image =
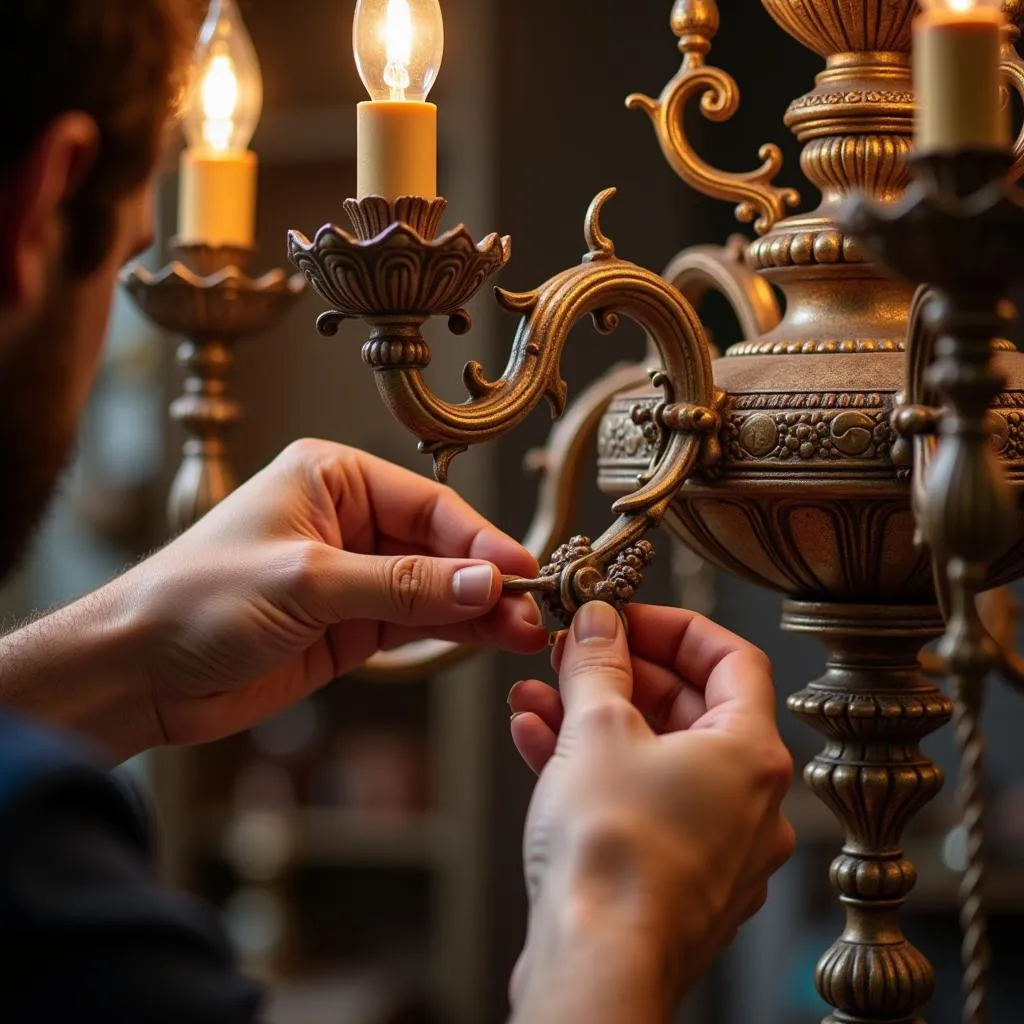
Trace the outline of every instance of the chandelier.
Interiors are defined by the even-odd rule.
[[[788,699],[791,711],[827,737],[805,780],[844,825],[847,839],[829,875],[847,914],[846,929],[819,962],[815,980],[836,1024],[914,1024],[933,991],[933,968],[902,934],[899,913],[916,880],[900,842],[906,825],[939,792],[943,777],[918,744],[955,716],[969,864],[961,886],[966,1022],[986,1024],[989,955],[984,909],[983,736],[979,723],[986,679],[995,672],[1024,689],[1019,661],[988,632],[978,596],[1023,576],[1024,360],[1004,337],[1016,314],[1006,297],[1024,277],[1024,196],[1014,184],[1024,171],[1024,138],[1009,140],[1008,94],[1024,94],[1024,65],[1016,51],[1023,0],[900,0],[761,0],[782,30],[826,61],[812,88],[789,106],[783,121],[803,145],[801,168],[822,199],[804,213],[796,190],[776,184],[783,160],[776,145],[762,145],[754,171],[727,174],[699,156],[686,134],[684,113],[694,104],[711,121],[728,121],[741,103],[735,80],[707,61],[720,20],[715,0],[676,0],[670,15],[683,65],[658,98],[631,95],[627,105],[649,117],[665,160],[697,192],[733,204],[754,240],[684,250],[661,275],[620,259],[600,220],[614,189],[598,195],[586,215],[584,261],[526,293],[496,292],[499,305],[520,318],[506,371],[494,380],[473,360],[463,371],[468,400],[458,405],[438,398],[424,376],[432,355],[421,329],[430,317],[445,317],[455,335],[471,330],[466,305],[511,257],[511,240],[494,234],[478,242],[462,227],[439,233],[447,202],[436,194],[436,109],[425,100],[440,68],[444,34],[438,0],[358,0],[354,34],[357,66],[373,100],[359,106],[359,194],[344,204],[351,225],[289,235],[289,257],[328,306],[317,327],[330,336],[347,317],[368,323],[363,355],[386,407],[409,430],[444,481],[459,453],[511,431],[545,400],[562,420],[549,443],[541,515],[528,543],[547,563],[537,579],[506,578],[506,591],[537,594],[553,618],[565,624],[585,601],[603,600],[620,609],[635,596],[654,551],[646,535],[659,524],[716,568],[784,594],[783,629],[819,637],[828,651],[825,675]],[[278,273],[253,281],[239,269],[252,241],[244,203],[252,158],[244,151],[255,120],[218,81],[216,23],[236,16],[232,0],[216,0],[205,34],[202,145],[218,153],[183,157],[183,201],[193,213],[178,247],[182,259],[154,276],[132,269],[127,287],[150,316],[190,338],[183,355],[193,374],[176,412],[194,432],[171,504],[177,526],[192,520],[229,490],[222,432],[235,414],[224,394],[225,339],[264,326],[300,294],[304,281]],[[597,381],[571,405],[559,363],[572,328],[585,317],[610,334],[624,315],[642,325],[650,340],[650,360]],[[598,538],[571,537],[567,513],[584,443],[597,432],[600,487],[615,496],[613,524]],[[711,290],[729,300],[745,339],[715,359],[698,311]],[[380,668],[436,665],[461,653],[443,646],[403,653]],[[938,637],[952,700],[922,670],[922,647]]]

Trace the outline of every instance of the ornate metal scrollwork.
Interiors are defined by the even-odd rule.
[[[726,172],[711,166],[696,153],[685,133],[684,113],[691,100],[699,96],[701,113],[712,122],[723,122],[732,119],[739,107],[740,93],[735,80],[723,70],[708,66],[705,59],[721,22],[715,0],[677,0],[672,12],[672,28],[678,39],[683,62],[679,72],[667,85],[658,100],[638,93],[627,97],[627,108],[644,110],[653,121],[660,146],[669,164],[686,183],[701,193],[717,199],[737,203],[736,216],[743,223],[753,222],[757,234],[764,234],[793,207],[799,205],[800,197],[796,189],[776,187],[772,184],[782,168],[782,152],[776,144],[764,144],[758,153],[763,165],[753,171],[744,173]]]
[[[587,214],[585,232],[588,249],[580,265],[556,275],[538,289],[523,293],[497,292],[499,304],[521,317],[506,370],[500,378],[491,381],[477,362],[468,363],[463,376],[470,398],[460,405],[441,400],[422,377],[431,355],[420,329],[430,315],[447,315],[463,326],[462,308],[489,275],[509,259],[509,240],[493,236],[476,246],[463,227],[431,239],[398,221],[372,238],[356,238],[333,226],[323,227],[312,242],[294,231],[289,238],[291,258],[334,309],[320,318],[321,329],[331,334],[340,318],[358,315],[372,324],[371,339],[364,348],[364,359],[374,368],[379,392],[396,418],[420,441],[420,449],[434,457],[435,476],[444,481],[452,460],[471,445],[489,441],[515,428],[545,398],[558,416],[566,406],[567,388],[560,371],[561,356],[573,327],[590,315],[600,333],[611,333],[625,315],[647,330],[663,366],[655,378],[665,393],[654,424],[659,436],[655,456],[635,491],[613,505],[619,519],[572,561],[535,580],[507,579],[507,592],[536,592],[564,618],[592,599],[621,604],[623,570],[633,570],[629,554],[648,550],[639,544],[647,531],[659,523],[680,486],[698,468],[711,469],[720,456],[718,437],[722,399],[713,386],[709,349],[702,325],[690,304],[660,276],[617,257],[611,239],[601,230],[601,210],[615,190],[610,188],[595,198]]]

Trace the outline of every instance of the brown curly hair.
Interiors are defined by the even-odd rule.
[[[89,114],[99,126],[100,144],[97,158],[67,206],[70,235],[68,271],[85,276],[103,261],[112,245],[116,204],[150,176],[158,158],[165,129],[183,88],[204,5],[198,0],[15,0],[3,12],[0,39],[0,122],[3,126],[3,141],[0,145],[0,187],[15,174],[49,125],[62,114],[74,111]]]

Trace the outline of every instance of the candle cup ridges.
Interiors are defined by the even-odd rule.
[[[186,371],[183,393],[171,406],[172,419],[182,424],[187,434],[181,463],[168,499],[168,523],[175,533],[190,526],[232,491],[237,483],[228,459],[227,435],[242,414],[240,404],[229,395],[226,378],[232,364],[236,342],[266,330],[293,305],[306,287],[303,278],[277,269],[254,279],[245,271],[254,254],[251,249],[228,246],[172,245],[173,261],[154,273],[137,264],[126,271],[121,284],[143,314],[159,328],[183,338],[177,352],[178,362]]]

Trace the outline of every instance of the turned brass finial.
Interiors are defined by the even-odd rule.
[[[720,17],[716,0],[676,0],[671,15],[671,26],[674,33],[679,39],[679,49],[685,55],[702,57],[708,53],[711,47],[711,41],[718,32],[720,25]]]

